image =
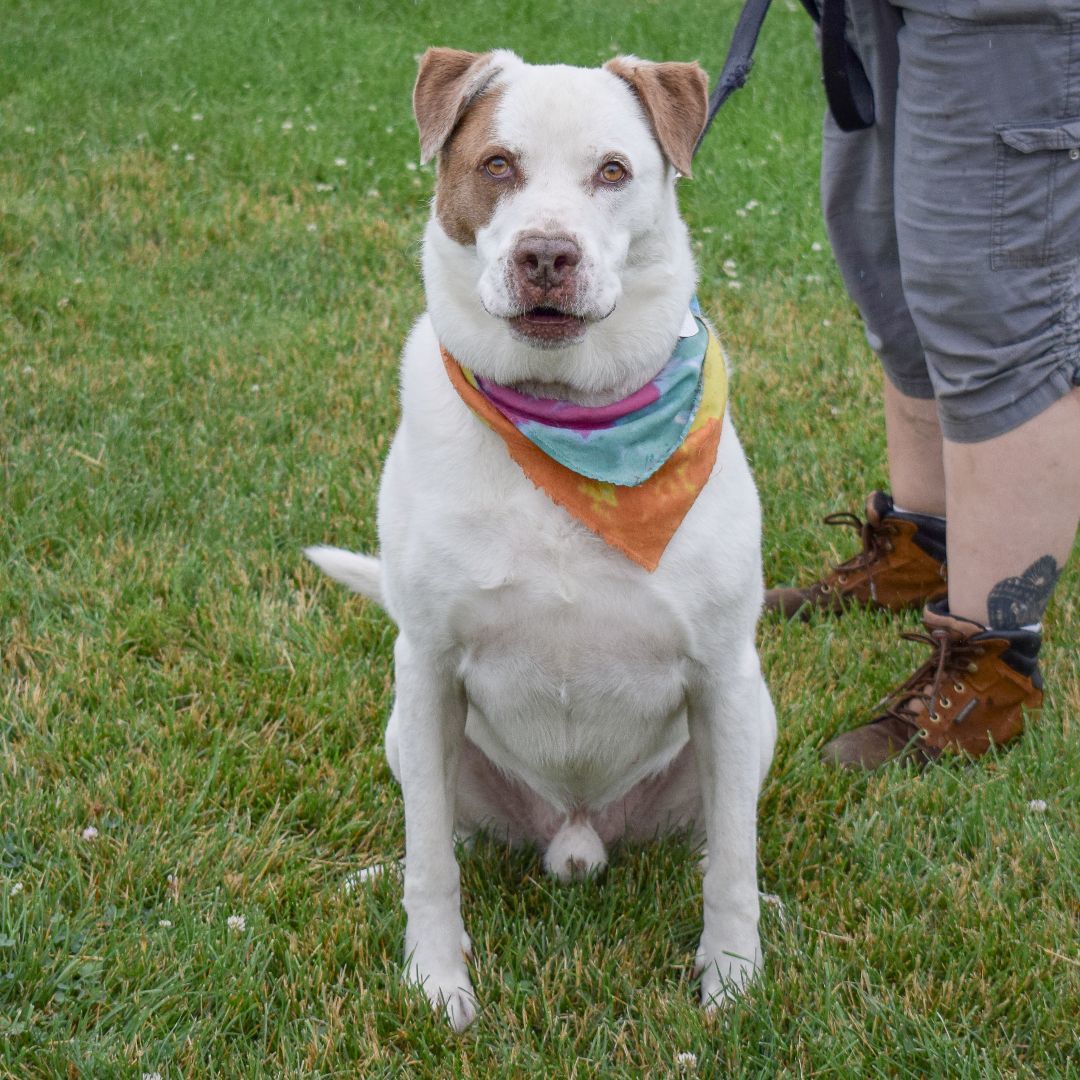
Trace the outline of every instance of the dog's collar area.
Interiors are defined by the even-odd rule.
[[[682,329],[694,331],[680,337],[667,364],[648,384],[618,402],[594,407],[533,396],[480,379],[443,350],[443,359],[452,383],[468,407],[501,436],[514,460],[539,488],[617,549],[650,570],[655,569],[664,548],[709,477],[716,455],[726,403],[726,368],[719,344],[699,315],[690,313]]]
[[[512,388],[490,382],[465,369],[465,377],[517,429],[547,455],[580,476],[626,487],[638,486],[655,473],[681,445],[698,410],[704,383],[704,363],[710,334],[704,323],[694,318],[694,335],[680,338],[669,360],[653,379],[623,399],[600,406],[587,406],[556,399],[530,396]]]

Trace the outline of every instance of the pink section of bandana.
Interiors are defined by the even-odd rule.
[[[529,397],[507,387],[478,378],[479,386],[496,407],[515,424],[531,421],[572,429],[586,431],[610,427],[633,412],[658,400],[661,393],[654,383],[650,383],[621,400],[604,406],[590,407],[577,405],[570,402],[551,399]]]

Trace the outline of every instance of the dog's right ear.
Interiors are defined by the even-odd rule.
[[[418,74],[413,95],[413,107],[420,134],[421,165],[430,161],[446,142],[469,105],[481,93],[498,71],[491,53],[481,54],[447,48],[430,48],[420,57]]]

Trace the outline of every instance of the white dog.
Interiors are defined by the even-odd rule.
[[[706,77],[697,65],[618,58],[599,69],[527,65],[513,54],[431,49],[422,57],[414,98],[424,161],[438,155],[437,189],[424,243],[423,267],[428,306],[405,347],[401,380],[402,420],[386,463],[379,499],[380,560],[327,547],[306,552],[326,573],[382,604],[400,629],[395,651],[396,699],[385,738],[388,763],[404,790],[406,830],[405,900],[407,974],[460,1030],[475,1016],[454,840],[479,829],[543,850],[546,869],[563,879],[603,868],[609,843],[687,828],[707,843],[703,928],[697,958],[703,1004],[711,1009],[742,987],[760,965],[756,871],[756,801],[774,749],[775,718],[754,645],[754,629],[762,600],[759,505],[743,451],[722,405],[719,445],[677,527],[653,556],[635,551],[635,532],[606,538],[536,480],[465,393],[602,417],[654,383],[681,345],[707,330],[689,312],[696,272],[674,192],[706,119]],[[715,349],[713,378],[725,378]],[[585,453],[592,436],[577,435]]]

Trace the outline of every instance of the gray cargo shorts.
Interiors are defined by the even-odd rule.
[[[1080,383],[1080,0],[849,0],[849,35],[874,87],[877,122],[865,131],[844,133],[826,116],[822,169],[822,200],[827,228],[844,281],[864,320],[869,341],[891,382],[905,395],[937,401],[942,431],[953,442],[978,442],[1004,433],[1033,418]]]

